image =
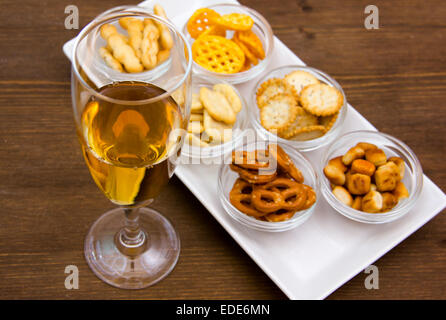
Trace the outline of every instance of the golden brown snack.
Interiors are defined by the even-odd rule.
[[[303,132],[303,128],[312,127],[318,125],[318,118],[315,116],[308,113],[301,107],[297,107],[296,110],[297,115],[294,121],[287,126],[280,134],[281,137],[288,139],[302,132]]]
[[[352,206],[353,209],[361,211],[362,209],[362,197],[360,196],[356,196],[354,199]]]
[[[399,180],[401,180],[404,178],[405,170],[405,163],[403,159],[399,157],[391,157],[387,160],[394,163],[398,166],[399,172]]]
[[[362,200],[362,210],[365,212],[372,213],[376,213],[380,212],[383,206],[383,200],[382,196],[379,192],[375,191],[371,191],[365,195]]]
[[[260,113],[260,118],[262,126],[269,131],[274,130],[280,132],[286,129],[288,125],[294,121],[297,115],[297,104],[295,100],[292,96],[288,95],[279,95],[272,98],[261,108]]]
[[[342,161],[344,165],[349,166],[354,160],[359,159],[364,157],[365,153],[363,149],[359,147],[355,146],[348,150],[346,154],[342,157]]]
[[[348,206],[352,206],[353,202],[353,199],[351,195],[344,187],[340,186],[336,186],[332,191],[336,198],[340,201]]]
[[[346,185],[349,192],[354,195],[363,195],[369,192],[371,183],[371,179],[370,176],[358,173],[353,173],[346,176]]]
[[[204,107],[215,120],[223,122],[227,124],[231,124],[235,123],[236,119],[236,115],[232,108],[226,99],[221,93],[213,91],[205,87],[200,87],[200,100]]]
[[[193,146],[200,147],[206,147],[210,146],[206,142],[201,140],[200,138],[195,135],[191,133],[188,133],[187,132],[185,141],[189,144]]]
[[[313,84],[304,87],[300,93],[300,102],[303,108],[310,113],[319,116],[327,116],[332,115],[338,112],[342,106],[344,102],[343,97],[340,91],[335,88],[323,83]]]
[[[252,184],[264,184],[273,181],[277,176],[277,172],[273,171],[262,174],[259,173],[259,170],[256,170],[246,169],[234,164],[230,164],[230,169],[238,173],[242,179]]]
[[[144,27],[143,25],[143,21],[135,18],[120,18],[119,21],[120,25],[127,30],[129,37],[129,43],[132,47],[134,50],[137,57],[140,58],[141,56],[141,45],[143,37],[143,31]]]
[[[190,121],[187,128],[189,133],[199,134],[203,132],[204,131],[204,127],[202,122],[200,121]]]
[[[160,37],[161,47],[164,49],[170,50],[172,48],[173,44],[173,39],[169,30],[167,26],[157,21],[154,21],[155,24],[159,31]],[[166,13],[162,6],[156,3],[153,9],[154,10],[154,14],[166,20],[168,20]]]
[[[366,160],[371,162],[372,163],[377,167],[386,163],[387,162],[387,158],[383,150],[379,149],[368,149],[365,154]]]
[[[210,113],[205,109],[203,113],[203,119],[204,129],[209,137],[212,139],[212,142],[221,143],[229,142],[232,138],[232,125],[227,124],[223,122],[214,120]]]
[[[322,137],[325,133],[325,127],[321,125],[316,125],[314,126],[310,126],[298,129],[298,130],[293,133],[295,134],[288,138],[289,140],[300,141],[306,141],[316,139]]]
[[[162,63],[167,60],[170,56],[170,49],[165,49],[163,50],[159,50],[157,54],[157,61],[158,65]]]
[[[217,92],[220,92],[226,99],[229,103],[233,110],[236,114],[241,111],[242,107],[242,103],[239,96],[238,95],[232,86],[228,85],[229,84],[219,83],[221,84],[216,84],[213,86],[213,90]]]
[[[328,165],[332,165],[336,167],[341,171],[344,173],[348,170],[347,165],[346,167],[342,161],[342,156],[339,156],[334,158],[330,160],[329,159]]]
[[[396,186],[392,193],[397,199],[399,201],[404,198],[409,198],[409,193],[403,182],[399,181]]]
[[[116,59],[123,64],[126,71],[132,73],[142,72],[144,68],[143,67],[135,53],[132,47],[125,43],[121,36],[117,34],[112,34],[107,40],[108,44],[112,50],[112,53],[115,59]]]
[[[320,82],[315,76],[308,72],[300,70],[297,70],[290,73],[285,76],[285,81],[287,82],[295,88],[296,92],[300,95],[302,89],[309,85],[314,84],[319,84]]]
[[[395,163],[391,162],[387,162],[386,164],[379,166],[374,175],[376,185],[378,191],[382,192],[389,191],[393,191],[396,187],[399,180],[399,168]]]
[[[374,174],[375,170],[376,169],[374,164],[366,160],[362,159],[357,159],[352,162],[351,169],[352,173],[360,173],[368,176],[372,176]]]
[[[195,93],[192,93],[192,97],[191,110],[192,113],[203,113],[203,106],[200,100],[200,98],[199,94]]]
[[[265,215],[265,213],[259,211],[253,206],[252,201],[252,197],[251,195],[253,190],[253,186],[247,182],[240,178],[238,178],[235,183],[230,193],[229,198],[232,205],[240,211],[246,214],[257,218],[261,217]]]
[[[389,211],[394,208],[397,204],[398,203],[398,199],[391,193],[387,192],[385,192],[381,194],[383,199],[383,205],[381,211],[381,212],[385,212]]]
[[[332,183],[336,185],[344,185],[346,180],[346,177],[343,171],[339,169],[340,168],[332,164],[331,166],[330,163],[323,170],[325,175],[330,181]]]
[[[377,146],[373,144],[365,142],[359,142],[356,146],[360,147],[361,148],[365,151],[367,151],[373,149],[377,149]]]
[[[104,60],[107,64],[109,66],[113,69],[119,71],[119,72],[123,72],[124,70],[122,66],[118,60],[116,60],[108,49],[104,47],[101,47],[99,50],[100,55]]]
[[[158,58],[159,46],[158,44],[159,32],[158,30],[150,19],[146,19],[144,22],[144,27],[142,35],[141,50],[141,60],[145,68],[149,70],[155,67],[158,62],[157,58]]]
[[[304,178],[302,173],[294,164],[292,160],[286,152],[280,146],[276,144],[270,143],[268,146],[268,153],[277,163],[278,168],[287,174],[297,182],[300,183],[304,183]]]
[[[283,94],[293,96],[297,101],[298,96],[293,87],[288,84],[287,82],[282,79],[278,78],[271,78],[261,84],[256,93],[257,103],[257,107],[261,108],[267,104],[273,97]]]

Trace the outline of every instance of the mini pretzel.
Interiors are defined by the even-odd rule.
[[[284,204],[284,199],[282,196],[281,192],[274,191],[265,189],[261,187],[258,187],[253,190],[251,197],[251,201],[255,208],[259,211],[266,213],[270,213],[275,212],[283,208]]]
[[[306,191],[307,198],[305,203],[303,207],[299,210],[305,210],[311,207],[316,201],[316,193],[312,187],[305,185],[303,185],[303,187]]]
[[[279,146],[275,144],[268,144],[268,150],[272,157],[276,159],[278,167],[283,171],[291,176],[296,182],[300,183],[304,183],[304,178],[300,170],[296,168],[292,160],[283,149]]]
[[[265,216],[265,219],[270,222],[278,222],[285,221],[290,219],[294,216],[295,212],[296,211],[290,211],[280,210],[280,211],[275,213],[271,213]]]
[[[252,205],[251,194],[253,189],[252,185],[240,178],[236,180],[231,191],[230,190],[229,198],[232,205],[240,211],[250,216],[254,217],[259,218],[265,215],[265,213],[260,212]]]
[[[258,170],[252,170],[243,168],[237,165],[231,164],[229,165],[230,169],[238,173],[242,179],[250,183],[255,184],[260,184],[267,183],[275,179],[277,175],[277,172],[273,172],[269,174],[260,174]]]
[[[258,150],[250,152],[242,151],[244,152],[236,151],[232,151],[232,163],[246,169],[257,169],[266,168],[269,166],[268,157],[266,150]]]

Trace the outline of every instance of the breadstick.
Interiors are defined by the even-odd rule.
[[[169,30],[165,25],[157,21],[154,21],[159,31],[160,35],[161,45],[163,49],[171,49],[173,45],[173,40]],[[154,14],[158,16],[167,20],[168,20],[166,13],[162,6],[158,4],[154,4]]]
[[[131,73],[143,71],[143,67],[140,62],[133,49],[130,45],[126,44],[122,38],[117,34],[112,34],[107,40],[110,47],[111,47],[113,55],[117,60],[123,64],[127,72],[131,72]]]
[[[142,63],[146,69],[151,69],[155,67],[157,63],[157,56],[159,49],[158,41],[159,35],[159,31],[155,26],[150,19],[145,19],[144,22],[143,38],[141,44],[141,59]]]
[[[162,50],[160,50],[157,55],[157,63],[160,64],[167,60],[169,58],[170,54],[170,50],[166,49]]]
[[[118,20],[120,21],[119,22],[122,27],[126,29],[129,35],[129,43],[132,47],[134,49],[135,53],[138,58],[141,56],[141,45],[143,34],[143,30],[144,28],[142,20],[137,19],[133,18],[122,18]]]
[[[103,58],[107,65],[111,67],[113,69],[122,72],[124,71],[122,66],[119,61],[116,60],[108,49],[104,47],[101,47],[99,50],[100,56]]]

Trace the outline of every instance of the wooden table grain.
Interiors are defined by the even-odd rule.
[[[75,133],[71,108],[70,85],[70,64],[62,52],[62,45],[79,31],[64,29],[65,5],[74,4],[79,7],[81,28],[104,9],[125,3],[117,0],[101,1],[82,0],[62,1],[1,0],[0,17],[0,299],[121,299],[286,299],[284,295],[223,229],[177,178],[173,178],[153,206],[172,220],[181,236],[182,250],[178,265],[166,279],[154,286],[143,290],[129,291],[112,288],[95,277],[86,264],[83,254],[83,241],[88,229],[101,213],[113,207],[94,184],[83,161]],[[297,0],[243,0],[242,3],[259,11],[270,23],[276,35],[307,64],[325,71],[341,83],[351,104],[380,130],[400,138],[416,152],[426,173],[442,190],[446,189],[445,143],[446,129],[446,4],[441,0],[372,1],[379,8],[380,30],[364,29],[364,9],[370,1],[356,0],[335,1]],[[446,298],[446,219],[443,212],[375,263],[380,271],[380,290],[367,290],[364,286],[365,273],[359,274],[331,295],[329,299],[383,299]],[[80,276],[80,289],[66,291],[64,270],[67,265],[78,265]]]

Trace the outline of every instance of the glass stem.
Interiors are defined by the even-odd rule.
[[[140,228],[139,223],[139,208],[123,208],[125,215],[125,225],[117,235],[117,246],[122,253],[128,256],[136,256],[144,252],[147,247],[148,238],[146,233]]]

